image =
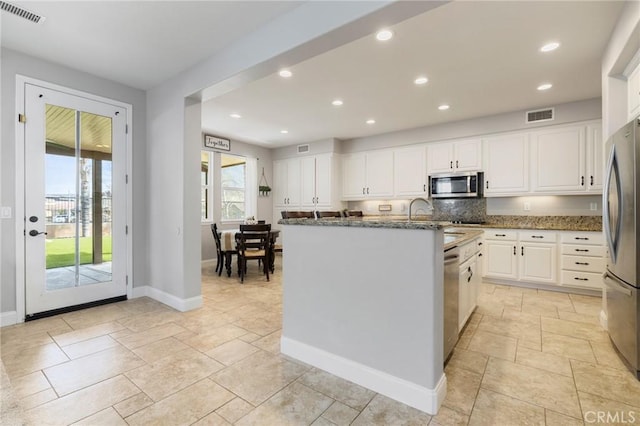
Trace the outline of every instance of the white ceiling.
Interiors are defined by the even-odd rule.
[[[347,139],[525,109],[530,109],[601,96],[601,58],[623,4],[619,2],[544,2],[540,1],[508,2],[459,1],[450,3],[391,27],[396,37],[382,44],[371,35],[290,67],[294,77],[284,79],[274,74],[207,102],[203,108],[203,128],[215,134],[273,147],[331,138]],[[562,44],[556,51],[544,54],[537,50],[548,41],[557,41]],[[424,73],[430,80],[425,86],[414,86],[413,80]],[[553,88],[543,93],[535,89],[544,82],[552,82]],[[336,108],[330,104],[334,98],[344,99],[344,105]],[[437,106],[444,103],[452,107],[447,111],[438,111]],[[374,125],[364,124],[369,117],[377,120]],[[231,113],[242,114],[242,119],[229,118]],[[288,129],[288,134],[280,134],[281,129]]]
[[[346,139],[524,109],[530,109],[601,96],[601,58],[612,29],[623,6],[622,2],[568,1],[456,1],[393,26],[395,38],[383,44],[369,36],[290,67],[295,76],[287,80],[272,75],[209,101],[203,107],[203,128],[210,133],[273,147],[331,138]],[[299,1],[15,1],[19,5],[48,18],[40,25],[1,12],[2,46],[141,89],[152,88],[207,58],[273,19],[299,6]],[[537,51],[541,44],[556,39],[562,47],[545,55]],[[429,82],[420,88],[413,84],[414,78],[422,73],[429,77]],[[551,82],[555,86],[547,92],[537,92],[536,87],[543,82]],[[329,103],[336,97],[343,99],[345,104],[338,109]],[[451,109],[445,112],[436,110],[440,103],[450,103]],[[365,125],[365,119],[376,118],[376,125]],[[229,113],[240,113],[243,119],[231,119]],[[290,131],[286,136],[279,132],[283,129]]]
[[[36,24],[2,11],[2,46],[86,72],[136,88],[149,89],[189,68],[276,17],[299,6],[300,2],[286,1],[13,1],[9,3],[23,7],[46,18],[42,24]]]

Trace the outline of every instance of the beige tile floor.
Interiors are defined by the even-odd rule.
[[[2,425],[66,425],[71,424],[94,425],[314,425],[509,425],[640,424],[640,384],[622,365],[597,320],[600,307],[599,298],[482,284],[478,307],[463,334],[446,369],[449,392],[437,417],[428,415],[319,370],[279,355],[282,299],[279,267],[269,284],[254,266],[243,286],[236,278],[216,277],[211,265],[202,269],[203,308],[182,314],[150,299],[141,298],[0,329],[2,367],[0,374]]]

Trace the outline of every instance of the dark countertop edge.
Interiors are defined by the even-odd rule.
[[[318,226],[351,227],[374,228],[402,229],[417,230],[433,230],[442,229],[451,225],[451,222],[441,221],[426,221],[422,220],[409,222],[406,220],[354,218],[344,218],[340,219],[337,218],[333,219],[282,219],[277,222],[281,225],[295,225]]]

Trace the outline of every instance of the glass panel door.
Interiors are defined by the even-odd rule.
[[[120,107],[27,84],[25,110],[28,120],[25,129],[25,264],[27,316],[43,312],[120,296],[126,294],[126,251],[125,216],[126,184],[124,180],[126,132],[126,111]]]

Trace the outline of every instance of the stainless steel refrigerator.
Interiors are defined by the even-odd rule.
[[[620,129],[608,140],[605,147],[608,158],[605,186],[603,196],[603,220],[608,249],[607,269],[604,278],[606,289],[607,313],[609,333],[611,339],[628,368],[640,379],[640,264],[638,257],[640,245],[640,117]]]

